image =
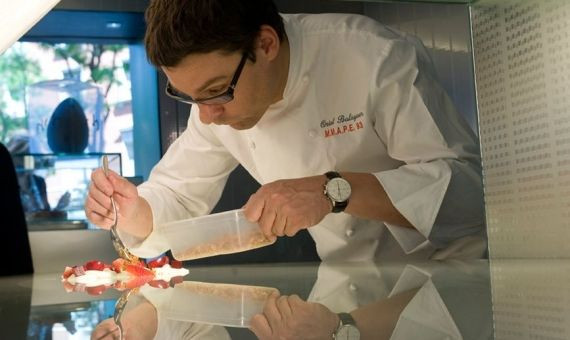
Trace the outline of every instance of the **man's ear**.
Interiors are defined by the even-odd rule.
[[[268,25],[262,25],[259,32],[256,42],[256,47],[260,49],[265,58],[270,61],[276,58],[279,52],[280,47],[281,43],[278,35],[274,28]]]

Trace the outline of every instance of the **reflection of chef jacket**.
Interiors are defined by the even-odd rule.
[[[283,99],[270,106],[256,126],[248,130],[238,131],[228,126],[204,125],[199,121],[198,106],[193,106],[187,128],[153,170],[148,181],[139,187],[139,192],[149,203],[152,208],[155,230],[144,242],[122,235],[135,254],[145,257],[154,256],[170,248],[161,234],[161,226],[164,222],[208,214],[219,199],[228,175],[240,163],[261,185],[282,179],[318,175],[330,170],[373,173],[382,184],[395,207],[416,229],[404,228],[375,221],[356,218],[345,213],[327,215],[321,223],[308,229],[322,259],[348,259],[355,260],[402,257],[408,254],[425,258],[431,255],[434,249],[445,247],[449,241],[482,231],[483,217],[479,151],[475,136],[456,111],[428,69],[423,50],[418,53],[411,40],[364,16],[339,14],[284,15],[286,32],[290,45],[290,67]]]
[[[417,339],[421,334],[421,339],[429,340],[452,339],[492,339],[492,314],[489,272],[487,262],[481,261],[459,261],[450,263],[442,262],[409,264],[405,266],[384,264],[379,266],[369,262],[345,264],[334,264],[323,262],[319,268],[318,278],[307,301],[321,303],[334,312],[350,312],[360,307],[385,299],[412,289],[418,290],[401,313],[390,339],[395,340]]]

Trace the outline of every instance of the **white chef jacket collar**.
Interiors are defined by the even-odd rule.
[[[289,44],[289,51],[290,55],[288,75],[287,81],[283,96],[283,100],[287,100],[292,95],[294,88],[295,90],[300,79],[302,67],[303,67],[302,63],[303,59],[301,54],[302,48],[302,36],[299,31],[299,28],[294,21],[297,21],[291,16],[282,15],[284,22],[285,30]]]
[[[257,124],[258,127],[275,114],[283,113],[282,109],[288,106],[291,98],[294,96],[294,92],[298,87],[301,77],[302,63],[303,59],[301,54],[302,48],[302,36],[299,31],[299,29],[293,21],[296,20],[290,16],[282,14],[285,30],[289,45],[289,67],[286,85],[284,90],[283,97],[281,100],[269,106],[264,114]]]

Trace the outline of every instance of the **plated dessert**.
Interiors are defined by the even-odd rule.
[[[170,260],[168,256],[163,256],[146,263],[144,261],[130,262],[121,258],[114,260],[110,265],[97,260],[89,261],[84,264],[71,267],[66,267],[62,275],[62,281],[65,289],[69,292],[86,292],[92,295],[99,295],[109,288],[120,290],[132,289],[147,284],[153,287],[160,288],[167,288],[183,281],[183,277],[188,274],[188,270],[182,267],[182,263],[175,260]]]

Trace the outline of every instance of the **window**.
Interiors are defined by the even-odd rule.
[[[86,116],[89,130],[88,144],[83,152],[121,153],[122,173],[126,176],[134,176],[132,96],[129,69],[130,63],[129,46],[125,44],[104,45],[100,44],[53,44],[29,42],[18,42],[5,52],[0,59],[0,141],[9,146],[15,147],[16,142],[27,144],[20,152],[45,153],[59,152],[50,147],[47,141],[47,130],[52,113],[62,101],[69,97],[74,97],[79,101]]]

